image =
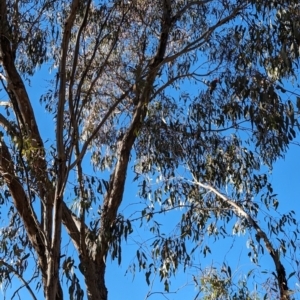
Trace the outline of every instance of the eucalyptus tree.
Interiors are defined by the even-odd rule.
[[[9,210],[8,216],[2,217],[7,223],[1,230],[1,281],[8,284],[12,274],[17,275],[34,299],[33,278],[40,278],[46,299],[63,299],[64,293],[62,279],[65,275],[70,283],[68,297],[82,299],[86,293],[88,299],[108,299],[108,293],[105,283],[106,260],[109,255],[120,263],[123,243],[133,231],[133,222],[149,222],[154,239],[151,258],[138,248],[136,260],[141,269],[145,269],[147,284],[154,273],[159,274],[167,292],[170,278],[180,264],[187,268],[192,262],[193,253],[209,251],[208,245],[197,247],[205,234],[217,236],[221,229],[224,237],[231,228],[218,224],[229,223],[236,215],[239,221],[233,226],[236,232],[248,231],[262,241],[274,262],[274,289],[283,300],[290,295],[285,269],[280,259],[284,240],[277,246],[271,241],[270,232],[280,232],[287,222],[295,222],[292,213],[277,221],[270,218],[268,232],[262,229],[258,216],[261,207],[276,208],[278,204],[263,166],[271,168],[274,161],[286,151],[289,143],[296,135],[295,128],[298,124],[291,99],[279,95],[286,91],[280,79],[294,77],[299,53],[299,7],[296,1],[233,1],[135,0],[102,1],[82,0],[56,1],[46,0],[24,1],[3,0],[0,4],[0,50],[2,94],[0,121],[1,129],[1,205]],[[41,92],[41,102],[54,118],[54,143],[48,147],[40,129],[43,119],[35,114],[35,102],[28,93],[28,85],[36,82],[35,74],[44,74],[47,66],[51,72],[48,89]],[[139,194],[145,207],[131,216],[123,215],[118,211],[122,203],[127,173],[132,170],[140,187]],[[160,235],[160,224],[155,221],[156,214],[179,211],[178,225],[172,236]],[[62,246],[68,238],[78,253],[78,262],[69,252],[62,256]],[[216,281],[222,288],[215,297],[223,297],[227,287],[222,280]],[[37,268],[30,278],[28,264],[35,260]],[[252,240],[254,261],[259,253]],[[85,282],[85,288],[78,283],[82,275]],[[294,248],[294,239],[287,245]],[[254,201],[260,195],[262,202]],[[64,226],[67,236],[61,234]],[[155,177],[157,185],[151,184]]]

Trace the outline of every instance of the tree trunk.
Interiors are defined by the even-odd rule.
[[[84,276],[87,289],[87,295],[89,300],[99,299],[100,300],[107,300],[108,292],[105,283],[105,277],[106,265],[104,259],[100,257],[96,258],[96,260],[88,258],[81,258],[81,262],[79,266],[80,271],[82,272]]]

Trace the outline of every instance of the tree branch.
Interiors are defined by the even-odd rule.
[[[279,285],[281,299],[289,299],[289,291],[287,282],[285,269],[280,260],[279,251],[274,248],[271,242],[268,238],[266,234],[260,227],[256,221],[247,213],[235,202],[231,200],[221,193],[215,188],[208,184],[204,184],[196,180],[196,179],[193,175],[193,183],[203,188],[212,192],[217,196],[225,203],[232,207],[234,209],[232,210],[236,215],[237,217],[246,219],[250,225],[256,232],[258,237],[259,237],[263,240],[270,255],[274,263],[277,275],[276,277]]]
[[[38,255],[38,258],[42,274],[43,282],[45,285],[47,276],[46,275],[47,264],[46,255],[46,250],[45,245],[47,244],[45,235],[43,233],[39,223],[38,224],[37,218],[32,210],[30,205],[28,205],[28,201],[27,196],[21,184],[17,178],[14,173],[15,168],[11,158],[10,154],[6,145],[3,139],[0,143],[0,173],[7,185],[13,198],[14,204],[23,222],[30,241]]]
[[[181,17],[190,7],[195,6],[200,6],[211,2],[214,0],[205,0],[203,1],[192,1],[187,4],[172,17],[172,22],[174,22],[178,21]]]
[[[63,205],[63,194],[68,173],[66,166],[66,155],[64,143],[64,113],[66,98],[66,71],[67,67],[66,64],[70,41],[71,33],[78,10],[80,2],[79,0],[72,0],[71,7],[69,15],[65,23],[61,47],[61,57],[59,75],[59,79],[60,83],[57,110],[57,123],[56,134],[57,156],[57,175],[55,193],[53,212],[51,248],[50,252],[51,258],[48,265],[47,276],[48,274],[46,290],[45,292],[47,300],[52,300],[59,296],[59,264],[60,256],[61,234],[62,209]]]
[[[3,127],[7,134],[9,134],[12,138],[16,137],[20,139],[20,133],[4,116],[0,113],[0,125]]]
[[[232,20],[239,14],[241,10],[245,9],[249,4],[247,2],[243,4],[234,9],[232,13],[228,16],[218,21],[215,25],[210,27],[198,38],[186,46],[180,51],[175,54],[172,55],[167,57],[163,60],[159,66],[160,67],[164,64],[170,62],[171,62],[185,53],[189,52],[198,48],[202,45],[207,42],[207,41],[215,30],[228,22]]]
[[[1,264],[4,265],[8,270],[9,268],[9,271],[14,273],[22,282],[28,291],[31,295],[34,300],[38,300],[37,299],[34,293],[30,287],[28,283],[21,275],[17,270],[3,260],[1,258],[0,261],[0,266]]]
[[[117,162],[114,170],[110,178],[108,191],[104,201],[102,212],[99,239],[101,242],[101,246],[99,249],[98,256],[102,259],[106,258],[109,246],[110,237],[110,229],[116,217],[118,209],[121,203],[123,195],[129,159],[130,153],[139,131],[147,113],[147,109],[153,90],[153,84],[159,70],[159,66],[163,60],[165,55],[168,40],[172,25],[171,18],[171,7],[170,0],[163,0],[163,10],[161,22],[161,30],[158,48],[155,55],[151,61],[149,68],[148,75],[145,80],[145,84],[140,98],[133,115],[131,123],[123,138],[117,151]]]
[[[83,145],[80,153],[76,158],[74,162],[70,163],[68,167],[68,171],[72,169],[77,165],[78,161],[82,160],[89,146],[95,137],[98,133],[101,128],[105,123],[109,117],[115,110],[118,105],[126,98],[132,89],[132,88],[129,90],[120,97],[109,109],[106,114],[98,125],[87,139]]]
[[[47,232],[49,225],[47,221],[51,221],[53,201],[54,196],[53,187],[48,177],[48,173],[43,142],[39,132],[29,97],[22,79],[16,68],[14,61],[14,54],[11,48],[10,42],[6,37],[8,34],[10,26],[7,19],[7,12],[6,1],[1,1],[0,7],[1,23],[1,29],[7,31],[1,32],[0,41],[1,57],[4,70],[6,74],[7,88],[3,85],[10,97],[16,118],[19,123],[21,138],[26,137],[27,145],[29,156],[27,159],[29,167],[38,185],[39,195],[42,201],[41,205],[42,209],[42,214],[41,218],[45,221],[44,228]]]

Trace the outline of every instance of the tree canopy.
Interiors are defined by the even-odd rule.
[[[0,258],[0,280],[5,289],[15,275],[35,300],[35,289],[43,288],[45,299],[108,299],[109,292],[105,283],[106,261],[111,258],[121,264],[125,242],[140,226],[148,230],[144,245],[137,245],[135,260],[131,267],[144,272],[147,285],[155,274],[161,279],[165,293],[169,293],[171,280],[179,268],[190,269],[199,254],[205,256],[211,252],[210,242],[206,238],[224,239],[247,233],[250,259],[258,271],[261,257],[269,256],[274,267],[263,277],[266,284],[255,290],[246,279],[235,282],[230,265],[210,266],[192,276],[196,287],[195,298],[208,299],[292,299],[295,292],[289,285],[289,277],[299,276],[297,254],[298,231],[295,213],[279,214],[276,190],[269,181],[269,173],[276,161],[284,156],[297,134],[300,97],[290,86],[297,84],[300,38],[300,8],[298,1],[170,0],[102,0],[55,0],[1,0],[0,5],[0,68],[1,92],[0,195],[1,215]],[[38,76],[43,76],[47,88],[40,91],[40,104],[27,93],[30,85],[35,85]],[[35,112],[39,104],[53,119],[53,127],[42,133],[43,116]],[[129,189],[128,173],[138,188],[132,192],[132,197],[138,196],[138,205],[134,206],[135,200],[124,199],[124,190]],[[282,258],[289,254],[295,266],[295,272],[288,275]],[[134,207],[127,215],[119,210],[125,200]],[[163,228],[170,218],[174,229],[165,233]],[[67,246],[71,242],[76,252],[76,258]],[[250,269],[246,276],[253,276]]]

